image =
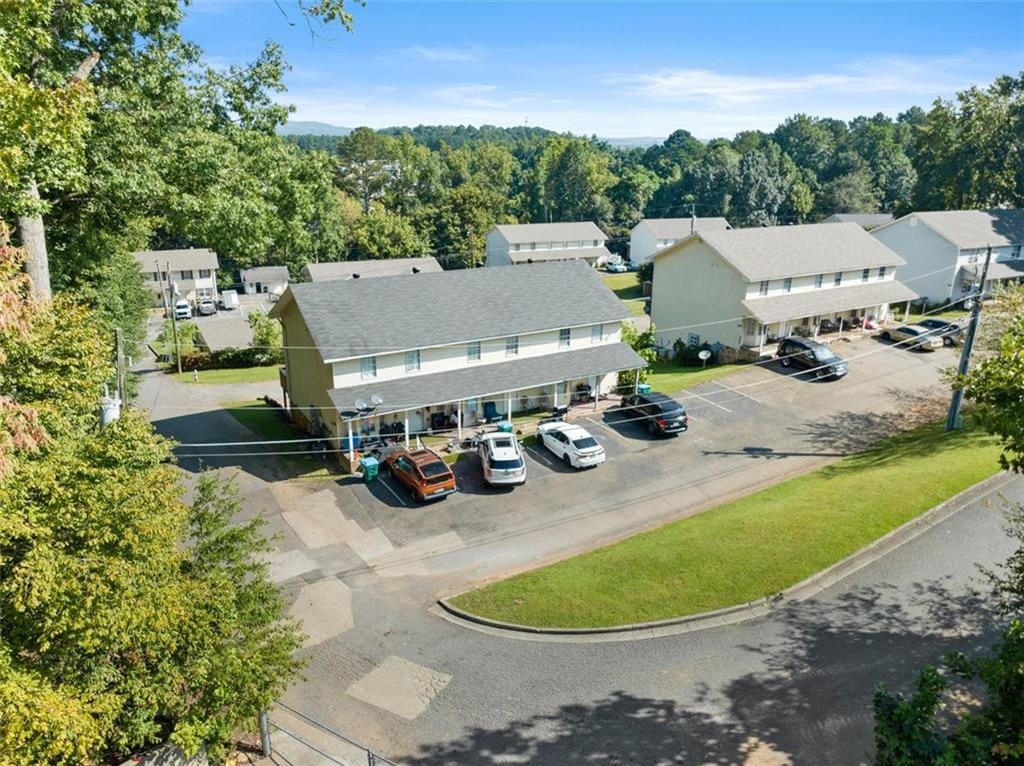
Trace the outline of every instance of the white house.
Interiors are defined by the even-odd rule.
[[[732,228],[724,217],[692,217],[690,218],[669,218],[643,219],[631,230],[629,250],[629,258],[633,263],[638,265],[651,259],[656,252],[674,244],[698,231],[724,230]]]
[[[303,269],[302,274],[304,281],[325,281],[339,279],[352,279],[440,272],[442,268],[434,257],[411,257],[317,263],[309,263]]]
[[[896,280],[896,270],[905,262],[856,224],[840,223],[698,232],[655,255],[651,314],[659,345],[669,348],[680,338],[690,345],[717,344],[739,351],[745,356],[759,356],[769,353],[768,344],[796,332],[817,335],[823,319],[849,324],[870,316],[881,322],[887,318],[890,304],[915,300],[916,293]]]
[[[1024,209],[995,209],[924,212],[916,212],[873,230],[872,235],[903,258],[908,265],[901,270],[901,277],[910,283],[917,292],[931,302],[943,302],[958,299],[976,289],[989,245],[993,247],[992,262],[986,279],[985,292],[989,292],[996,283],[1021,280],[1024,276],[1024,259],[1021,254],[1024,241]]]
[[[647,364],[627,345],[620,342],[620,324],[630,314],[593,269],[580,261],[545,263],[525,269],[472,269],[379,278],[292,284],[269,314],[282,322],[285,353],[284,400],[296,420],[326,438],[344,438],[351,461],[360,439],[382,434],[400,434],[406,441],[428,431],[450,428],[461,437],[463,428],[521,411],[544,410],[568,404],[577,385],[589,384],[596,396],[616,389],[618,372],[641,368]]]
[[[194,303],[203,298],[210,298],[216,301],[218,296],[217,283],[218,258],[214,251],[204,248],[140,251],[132,254],[139,266],[145,285],[153,291],[157,302],[167,304],[169,286],[174,294],[171,303],[183,299]]]
[[[486,235],[486,266],[502,266],[565,260],[582,260],[591,265],[600,265],[613,257],[605,246],[608,237],[594,222],[573,222],[529,224],[502,224],[494,226]]]
[[[246,294],[281,294],[288,284],[290,280],[289,272],[287,266],[260,266],[241,270],[240,277]]]

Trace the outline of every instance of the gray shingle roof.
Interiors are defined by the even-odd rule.
[[[990,264],[986,277],[987,280],[994,280],[1020,278],[1024,278],[1024,259],[1017,259],[1015,260],[997,261]],[[979,279],[983,266],[983,264],[978,264],[975,271]]]
[[[830,216],[822,221],[824,223],[839,223],[843,222],[854,223],[866,229],[872,229],[890,222],[894,219],[893,215],[888,213],[838,213]]]
[[[270,314],[277,315],[293,298],[324,361],[369,355],[388,349],[398,351],[582,325],[622,321],[630,313],[586,262],[576,260],[532,265],[528,268],[480,268],[374,279],[343,280],[292,284]]]
[[[484,397],[521,389],[555,384],[563,381],[645,367],[647,363],[626,344],[614,343],[497,363],[473,365],[462,369],[395,379],[330,390],[328,395],[340,412],[354,411],[356,399],[369,403],[375,394],[384,400],[374,414],[385,414],[473,398]]]
[[[440,265],[434,257],[414,257],[412,258],[402,258],[346,261],[325,263],[309,263],[303,269],[303,276],[310,281],[324,281],[338,279],[350,279],[355,272],[362,278],[370,278],[411,274],[414,267],[421,273],[431,273],[443,271]]]
[[[154,261],[159,261],[161,271],[165,270],[165,265],[169,260],[171,271],[207,269],[219,269],[217,254],[213,251],[206,248],[190,248],[186,249],[160,250],[141,251],[132,253],[143,273],[155,271]]]
[[[681,239],[691,235],[692,218],[686,218],[659,218],[643,219],[634,229],[645,223],[657,239]],[[719,230],[729,229],[730,225],[724,217],[697,217],[696,222],[696,229],[700,231]]]
[[[611,253],[604,247],[570,248],[551,250],[526,251],[510,252],[509,257],[513,264],[524,264],[531,261],[535,263],[576,259],[581,259],[594,261],[611,258]]]
[[[593,221],[569,222],[526,224],[501,224],[494,226],[510,244],[536,242],[597,240],[602,241],[606,240],[607,236]]]
[[[859,284],[842,287],[821,289],[747,299],[742,303],[753,315],[766,324],[775,322],[873,307],[886,303],[901,303],[918,298],[918,294],[901,283],[891,280],[879,282]]]
[[[197,318],[196,322],[202,341],[211,351],[221,350],[227,348],[247,348],[252,340],[252,330],[245,316],[222,312],[215,316]]]
[[[998,246],[1024,243],[1024,209],[1010,209],[937,211],[916,212],[903,217],[899,221],[916,217],[950,242],[960,248],[982,248],[989,245]]]
[[[260,266],[241,270],[240,275],[243,282],[278,283],[285,283],[289,281],[289,272],[287,267],[283,266]]]
[[[750,282],[770,279],[906,264],[903,259],[854,223],[836,223],[740,229],[724,231],[699,231],[696,235],[715,250]],[[661,251],[654,257],[661,258],[685,246],[681,243]]]

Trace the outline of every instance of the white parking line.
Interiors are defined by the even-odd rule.
[[[728,408],[701,395],[691,391],[692,392],[686,392],[691,396],[697,398],[706,403],[716,407],[728,413],[732,413],[732,410]]]
[[[604,431],[627,444],[627,445],[631,443],[629,439],[615,429],[607,425],[588,416],[585,419]]]
[[[378,480],[392,495],[401,505],[408,507],[407,503],[404,500],[390,485],[390,483],[384,475],[378,476]]]
[[[536,460],[552,468],[555,464],[545,455],[541,455],[541,449],[528,446],[525,448]]]
[[[723,389],[740,395],[756,403],[761,404],[762,402],[754,397],[749,395],[742,391],[731,387],[717,380],[714,383]]]

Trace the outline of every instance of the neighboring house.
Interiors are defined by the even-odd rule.
[[[794,333],[815,335],[824,318],[849,325],[851,320],[872,317],[881,322],[888,317],[890,304],[915,300],[916,293],[896,280],[896,269],[905,262],[854,223],[801,225],[700,232],[656,254],[654,261],[652,316],[659,345],[670,349],[678,338],[690,345],[717,344],[740,351],[742,356],[759,356],[769,353],[768,344]]]
[[[309,263],[302,270],[303,280],[307,282],[359,278],[368,278],[439,272],[443,269],[434,257],[413,257],[411,258],[400,258],[346,261],[322,263]]]
[[[145,285],[154,292],[157,302],[167,305],[167,291],[169,286],[174,290],[172,302],[183,299],[193,303],[202,298],[210,298],[216,301],[218,297],[216,274],[219,267],[217,255],[214,251],[204,248],[145,251],[132,253],[139,266]]]
[[[321,436],[345,438],[346,449],[353,447],[350,434],[359,439],[383,433],[402,436],[406,441],[434,429],[451,428],[457,431],[520,411],[541,411],[568,404],[577,384],[590,384],[595,395],[615,390],[619,371],[643,368],[646,364],[629,346],[620,342],[620,327],[630,313],[589,266],[581,262],[559,262],[523,269],[469,269],[377,279],[342,280],[292,284],[269,314],[282,322],[285,353],[284,396],[293,418]]]
[[[523,224],[502,224],[494,226],[486,235],[486,266],[503,266],[567,260],[582,260],[591,265],[601,265],[613,257],[606,247],[607,236],[594,222],[582,222]]]
[[[903,258],[908,265],[901,270],[901,278],[910,283],[917,292],[931,302],[943,302],[957,299],[976,290],[989,245],[993,247],[992,262],[986,279],[985,292],[990,292],[994,284],[1024,280],[1024,257],[1021,252],[1024,241],[1024,209],[996,209],[926,212],[915,212],[872,231],[872,235]]]
[[[211,352],[221,351],[228,348],[248,348],[252,342],[252,330],[248,321],[247,315],[236,312],[219,312],[217,316],[205,317],[196,323],[198,330],[197,346],[202,349]]]
[[[823,223],[854,223],[869,231],[890,222],[894,219],[893,215],[888,213],[836,213],[821,221]]]
[[[659,251],[674,244],[698,231],[726,230],[732,228],[724,217],[692,217],[688,218],[667,218],[643,219],[630,231],[629,258],[632,263],[638,265],[649,260]]]
[[[288,268],[284,266],[262,266],[241,270],[240,275],[245,294],[281,294],[287,286],[290,280]]]

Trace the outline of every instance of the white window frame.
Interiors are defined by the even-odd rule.
[[[834,277],[833,284],[834,287],[841,287],[843,280],[843,272],[836,272]]]
[[[591,343],[594,344],[602,343],[604,340],[604,324],[595,324],[591,326]]]
[[[210,278],[211,274],[211,269],[200,269],[198,273],[199,273],[199,278]]]
[[[865,268],[862,270],[861,281],[863,283],[869,282],[870,277],[870,268]]]
[[[421,371],[421,360],[420,349],[405,351],[405,369],[406,373]]]
[[[377,378],[377,361],[375,356],[369,356],[361,358],[361,380],[373,380]]]
[[[883,265],[878,268],[878,279],[883,280],[887,277],[887,267]]]
[[[509,357],[519,356],[519,336],[507,336],[505,342],[505,356]]]
[[[783,281],[783,293],[790,293],[792,290],[792,285],[793,281],[792,277],[786,277]]]
[[[759,289],[758,296],[766,296],[769,291],[769,280],[761,280],[759,285]]]
[[[193,269],[187,270],[180,270],[180,279],[185,280],[194,280],[193,273]]]
[[[480,361],[482,357],[481,341],[478,341],[467,343],[466,350],[466,354],[467,362],[471,363]]]
[[[567,348],[571,347],[571,328],[561,328],[559,331],[559,335],[558,348]]]
[[[817,274],[815,278],[815,289],[819,289],[823,287],[823,283],[824,275],[822,274]]]

